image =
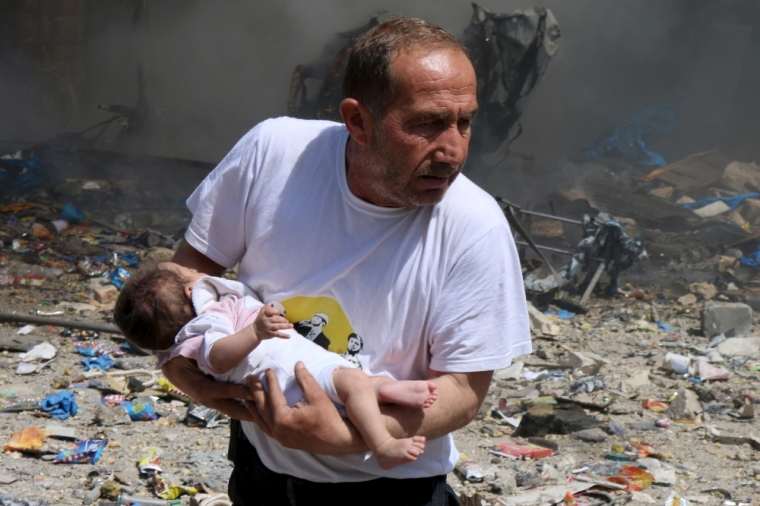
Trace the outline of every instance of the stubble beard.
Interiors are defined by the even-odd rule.
[[[438,190],[416,191],[406,183],[420,176],[431,175],[441,177],[452,177],[460,171],[450,166],[435,168],[428,161],[414,169],[411,179],[407,180],[405,175],[409,170],[396,163],[397,157],[390,147],[381,128],[375,128],[373,143],[373,163],[378,175],[369,185],[377,196],[383,201],[395,207],[402,207],[412,209],[416,209],[437,204],[442,200],[451,183]]]

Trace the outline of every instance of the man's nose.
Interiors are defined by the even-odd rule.
[[[435,151],[434,158],[434,162],[444,163],[453,167],[457,167],[464,163],[467,155],[469,138],[469,132],[463,133],[456,124],[448,128],[438,136],[436,140],[438,144]]]

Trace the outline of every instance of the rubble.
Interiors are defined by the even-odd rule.
[[[703,331],[706,337],[712,337],[716,335],[721,334],[732,337],[743,337],[751,334],[752,322],[752,309],[747,305],[742,303],[716,302],[712,302],[705,303],[702,314],[702,321]]]

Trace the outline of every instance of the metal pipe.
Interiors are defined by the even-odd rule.
[[[4,313],[0,313],[0,321],[12,322],[29,323],[44,325],[48,325],[85,330],[123,335],[121,331],[118,327],[112,325],[77,321],[56,318]]]
[[[531,215],[558,221],[565,222],[578,225],[582,225],[582,221],[565,218],[555,216],[543,213],[518,209],[517,212],[520,213]]]
[[[576,253],[568,251],[550,247],[538,245],[535,246],[538,248],[547,251],[573,256]],[[601,262],[605,262],[605,260],[601,258],[593,257],[588,256],[588,259]],[[525,246],[529,246],[529,244],[519,240],[515,240],[515,244]]]

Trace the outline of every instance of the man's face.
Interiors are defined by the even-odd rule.
[[[349,338],[347,347],[349,352],[353,352],[355,353],[361,350],[361,344],[359,340],[360,339],[354,338],[356,337],[353,337]]]
[[[471,123],[477,110],[475,73],[469,60],[462,52],[449,48],[442,48],[427,52],[419,49],[397,55],[392,62],[392,77],[395,84],[396,98],[386,107],[384,116],[375,122],[370,145],[373,156],[373,179],[367,183],[372,193],[371,202],[381,206],[417,208],[438,203],[462,169],[466,160],[471,132]]]

